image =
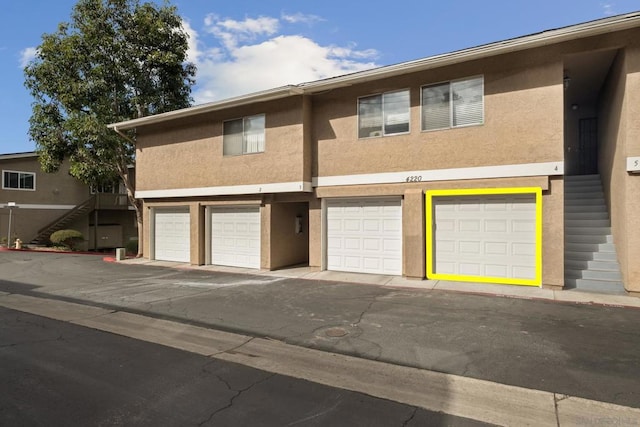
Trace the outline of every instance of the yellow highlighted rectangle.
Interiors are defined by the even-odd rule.
[[[494,188],[472,189],[432,190],[426,192],[426,229],[427,279],[461,281],[532,286],[541,286],[542,282],[542,189],[538,187],[518,187],[514,188]],[[448,197],[490,195],[507,195],[510,194],[535,194],[535,275],[534,279],[478,276],[447,274],[441,274],[434,271],[434,258],[433,254],[435,233],[434,226],[434,197]]]

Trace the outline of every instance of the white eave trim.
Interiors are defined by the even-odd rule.
[[[312,186],[311,182],[300,181],[294,182],[259,184],[224,186],[172,189],[150,190],[140,190],[135,192],[135,197],[143,199],[160,198],[190,197],[213,196],[238,195],[274,193],[305,192],[312,192]]]
[[[376,184],[384,184],[417,182],[461,180],[542,176],[564,175],[564,161],[553,162],[537,163],[459,168],[432,170],[410,171],[364,174],[318,177],[313,177],[312,182],[314,187],[321,187]]]
[[[108,128],[118,131],[133,129],[140,126],[148,125],[215,111],[242,105],[279,99],[294,95],[301,95],[302,91],[296,86],[291,85],[249,94],[220,101],[208,103],[191,107],[159,114],[107,125]]]
[[[76,207],[76,205],[64,205],[44,204],[40,204],[20,203],[16,202],[16,205],[12,208],[26,209],[49,210],[70,210]],[[9,207],[7,203],[2,203],[4,204],[0,204],[0,207],[5,208]]]

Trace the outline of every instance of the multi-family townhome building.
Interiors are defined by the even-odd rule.
[[[118,132],[135,130],[137,141],[137,196],[144,201],[144,255],[151,259],[269,269],[304,263],[316,269],[404,276],[408,278],[483,282],[551,287],[640,292],[640,177],[634,174],[640,170],[640,13],[632,13],[319,81],[282,87],[162,114],[109,125]]]
[[[0,167],[2,171],[2,186],[0,190],[0,239],[11,246],[15,246],[15,239],[20,239],[25,245],[32,244],[46,245],[52,232],[65,228],[76,229],[84,235],[84,242],[79,245],[79,249],[91,250],[123,247],[131,240],[137,239],[137,228],[135,213],[131,209],[126,195],[117,183],[92,187],[82,183],[70,175],[68,163],[64,163],[57,173],[46,173],[41,170],[37,152],[26,152],[0,155]]]

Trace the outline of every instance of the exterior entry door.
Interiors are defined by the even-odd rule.
[[[579,119],[579,126],[578,175],[598,174],[597,132],[597,118]]]

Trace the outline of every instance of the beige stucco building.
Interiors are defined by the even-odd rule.
[[[109,125],[118,132],[135,129],[137,140],[137,196],[144,201],[144,253],[147,258],[268,269],[303,263],[319,269],[397,275],[418,279],[462,280],[559,288],[620,289],[640,293],[640,214],[640,127],[640,14],[633,13],[330,79],[274,89],[158,115]]]
[[[126,194],[122,194],[117,185],[91,188],[69,175],[69,165],[65,162],[57,173],[46,173],[41,170],[37,153],[33,152],[0,155],[0,162],[2,185],[0,189],[0,239],[5,245],[9,240],[12,247],[17,237],[25,244],[46,244],[50,235],[59,229],[68,228],[80,231],[86,239],[79,249],[88,250],[122,247],[131,239],[137,239],[137,227],[134,211],[131,210]]]

